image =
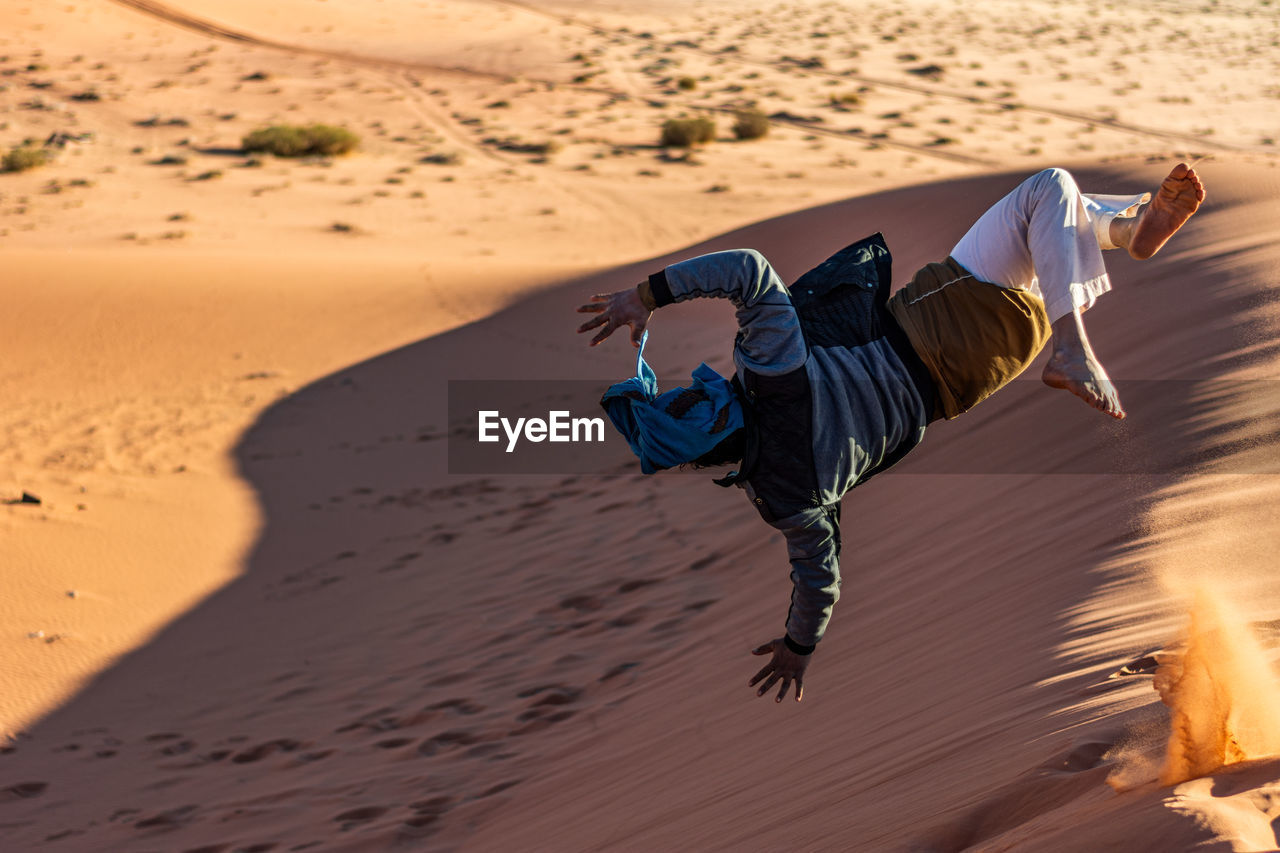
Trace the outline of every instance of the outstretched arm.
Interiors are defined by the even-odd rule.
[[[789,685],[795,681],[795,701],[801,701],[803,694],[803,678],[812,654],[823,634],[839,595],[840,577],[838,560],[840,551],[839,504],[810,510],[787,519],[778,525],[785,535],[792,569],[793,592],[784,636],[754,649],[753,655],[772,654],[771,660],[750,681],[751,687],[767,677],[756,693],[762,697],[778,680],[782,682],[776,698],[778,702],[785,698]]]
[[[735,304],[740,329],[735,348],[735,360],[743,367],[764,375],[777,375],[791,371],[803,364],[807,353],[798,318],[785,286],[760,253],[749,248],[711,253],[670,265],[633,289],[593,296],[592,301],[579,307],[578,312],[600,315],[578,328],[580,333],[604,326],[591,342],[594,347],[622,326],[631,326],[633,344],[637,345],[653,310],[672,303],[699,297],[725,297]]]

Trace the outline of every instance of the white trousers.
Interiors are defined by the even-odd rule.
[[[1131,196],[1081,194],[1071,174],[1060,168],[1050,168],[1031,176],[982,215],[952,250],[951,256],[977,278],[1008,288],[1031,290],[1043,299],[1051,323],[1068,314],[1091,307],[1098,297],[1112,289],[1100,250],[1116,248],[1109,238],[1110,223],[1117,217],[1135,217],[1139,207],[1150,200],[1150,192]]]

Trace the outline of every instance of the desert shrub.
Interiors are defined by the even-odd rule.
[[[0,161],[0,171],[7,172],[20,172],[35,168],[49,162],[49,153],[42,149],[28,146],[23,146],[9,150]]]
[[[253,131],[243,138],[242,146],[246,152],[266,152],[281,157],[297,157],[317,155],[330,156],[348,153],[358,146],[359,136],[344,128],[319,124],[305,126],[293,125],[275,125]]]
[[[696,89],[697,85],[697,82],[695,78],[691,76],[681,76],[677,83],[679,89],[689,91]]]
[[[944,68],[936,64],[928,64],[918,67],[908,69],[908,73],[918,76],[936,80],[940,78],[944,72]]]
[[[736,119],[732,129],[736,138],[740,140],[758,139],[767,135],[770,125],[768,117],[760,110],[744,110],[736,113]]]
[[[689,119],[669,119],[662,125],[660,144],[665,147],[690,147],[714,140],[716,132],[715,122],[708,118],[693,118]]]

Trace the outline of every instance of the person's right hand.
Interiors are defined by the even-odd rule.
[[[771,655],[771,660],[749,681],[749,686],[754,686],[767,676],[767,681],[757,690],[757,696],[763,696],[780,678],[782,683],[775,700],[780,703],[786,695],[791,682],[795,682],[795,702],[801,702],[803,695],[803,677],[811,658],[809,655],[800,655],[793,652],[787,647],[784,637],[766,643],[753,650],[752,654],[758,656]]]
[[[605,326],[590,342],[590,346],[594,346],[605,340],[615,331],[625,325],[631,326],[631,343],[638,348],[644,330],[652,313],[643,303],[636,288],[632,288],[610,294],[595,294],[590,302],[579,306],[576,310],[580,313],[595,313],[599,315],[580,326],[577,331],[583,333],[599,326]]]

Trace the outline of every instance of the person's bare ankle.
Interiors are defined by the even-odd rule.
[[[1137,220],[1133,217],[1123,218],[1117,216],[1109,223],[1108,235],[1112,244],[1118,249],[1128,249],[1134,226]]]

